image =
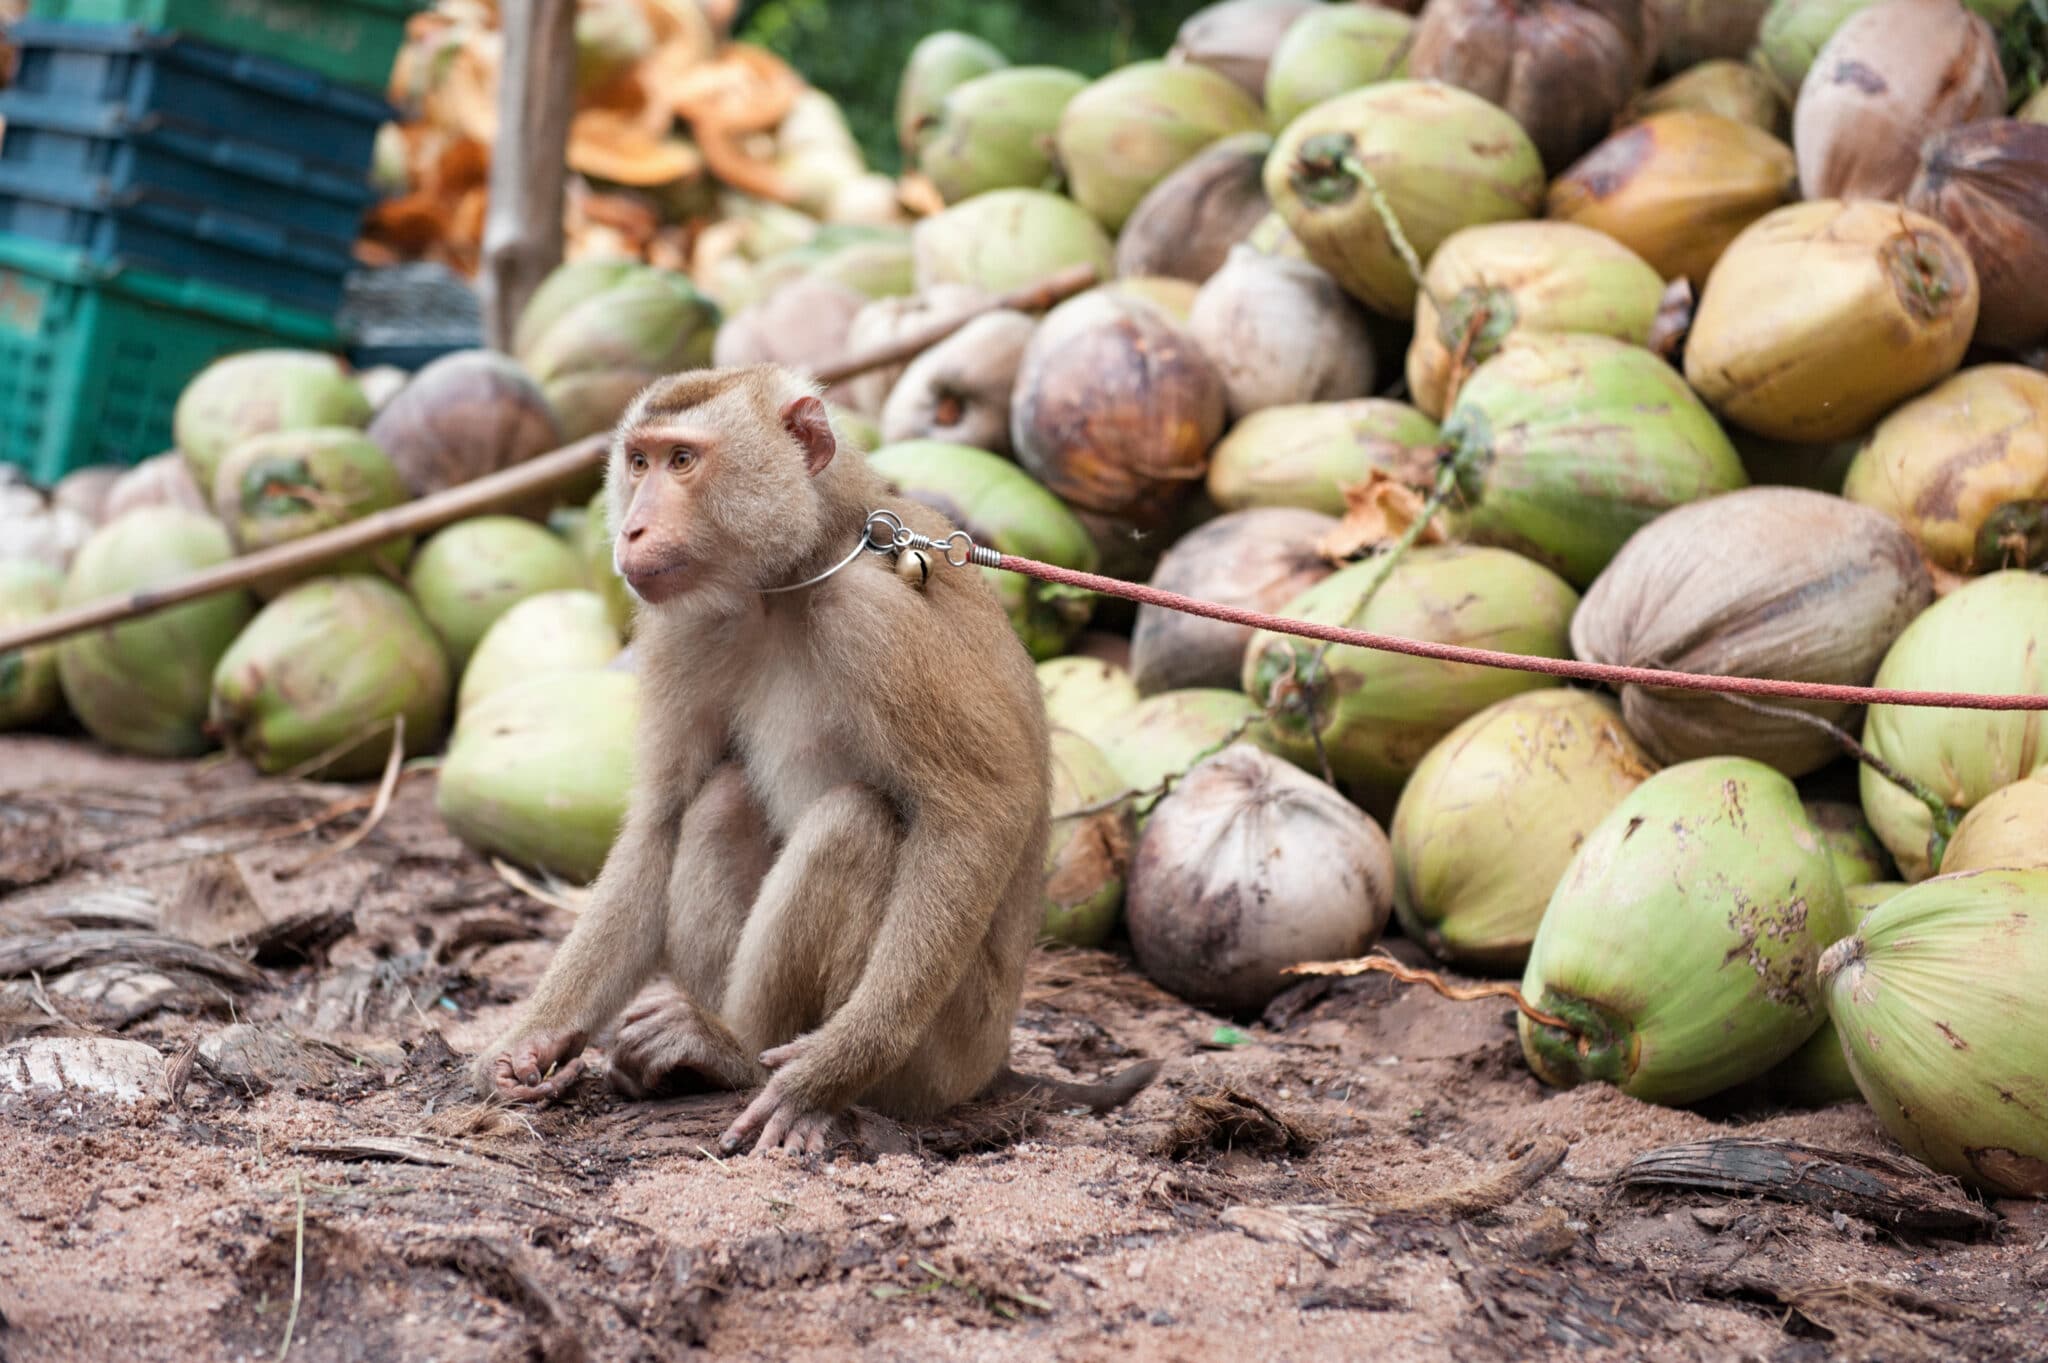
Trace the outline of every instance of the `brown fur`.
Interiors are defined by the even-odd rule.
[[[887,558],[866,554],[816,587],[762,595],[832,566],[857,542],[869,511],[886,505],[934,538],[953,529],[937,514],[896,499],[856,450],[837,451],[814,387],[775,367],[680,374],[649,387],[621,421],[607,476],[618,564],[643,597],[635,632],[643,699],[635,790],[624,827],[582,913],[517,1025],[477,1062],[479,1086],[510,1099],[554,1096],[573,1078],[582,1048],[657,974],[671,984],[622,1018],[612,1045],[615,1080],[630,1095],[698,1084],[765,1089],[725,1138],[730,1149],[759,1132],[761,1146],[819,1150],[832,1117],[856,1101],[898,1118],[923,1119],[1001,1084],[1019,1082],[1004,1068],[1025,965],[1040,920],[1040,874],[1049,831],[1047,726],[1034,669],[979,571],[940,569],[921,591],[897,578]],[[1079,1102],[1108,1101],[1113,1091],[1073,1089]]]

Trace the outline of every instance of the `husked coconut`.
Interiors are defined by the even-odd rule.
[[[1245,239],[1270,210],[1261,176],[1273,138],[1260,131],[1229,136],[1209,145],[1160,180],[1138,201],[1117,237],[1115,263],[1118,276],[1164,276],[1202,282],[1222,266],[1232,246]]]
[[[935,440],[976,447],[1004,456],[1011,452],[1010,416],[1012,395],[1026,346],[1037,324],[1035,318],[1020,312],[1000,310],[979,317],[917,357],[901,373],[882,408],[879,433],[882,441]]]
[[[1189,331],[1222,378],[1230,416],[1235,419],[1258,410],[1286,404],[1367,396],[1373,391],[1376,361],[1364,312],[1325,271],[1307,262],[1263,255],[1242,244],[1232,250],[1224,266],[1203,285],[1189,316]]]
[[[1140,839],[1128,883],[1126,917],[1139,967],[1154,981],[1198,1006],[1245,1013],[1262,1007],[1289,982],[1282,969],[1305,961],[1356,958],[1379,937],[1391,909],[1393,874],[1388,841],[1376,823],[1327,785],[1250,744],[1234,744],[1195,766],[1154,810]]]

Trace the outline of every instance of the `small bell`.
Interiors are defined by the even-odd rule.
[[[896,557],[896,572],[900,579],[919,590],[923,590],[930,576],[930,560],[923,551],[916,549],[906,549]]]

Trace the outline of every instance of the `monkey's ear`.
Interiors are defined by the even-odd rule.
[[[816,396],[805,395],[792,400],[783,407],[781,417],[784,427],[804,450],[806,467],[809,474],[814,477],[828,465],[836,452],[836,441],[825,406]]]

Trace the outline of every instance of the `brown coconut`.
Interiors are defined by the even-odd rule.
[[[1641,257],[1667,279],[1685,277],[1698,289],[1729,244],[1755,221],[1797,197],[1797,170],[1792,148],[1758,127],[1711,113],[1677,110],[1653,114],[1616,132],[1551,183],[1548,194],[1548,216],[1606,233]]]
[[[424,496],[524,462],[563,444],[560,427],[540,388],[511,357],[486,349],[448,353],[425,366],[379,411],[367,430],[368,437],[387,454],[412,497]]]
[[[1478,95],[1513,115],[1536,145],[1552,175],[1601,139],[1648,75],[1656,58],[1656,25],[1643,0],[1432,0],[1421,14],[1407,64],[1411,78],[1442,81]]]
[[[190,464],[179,451],[172,450],[144,459],[125,472],[109,491],[101,509],[101,524],[106,524],[133,509],[150,506],[171,506],[208,515],[213,515],[211,496],[200,489],[192,474]]]
[[[1981,344],[2017,348],[2048,338],[2048,189],[2048,124],[1993,118],[1955,128],[1933,138],[1924,146],[1922,164],[1905,200],[1907,206],[1944,224],[1962,241],[1977,270],[1982,293],[1976,338]]]
[[[1649,0],[1648,8],[1655,13],[1661,70],[1679,72],[1716,59],[1743,59],[1755,45],[1764,14],[1771,7],[1771,0]]]
[[[1254,98],[1263,98],[1267,67],[1286,30],[1301,16],[1320,7],[1319,0],[1221,0],[1191,14],[1181,25],[1167,60],[1204,65],[1229,78]]]
[[[1275,406],[1368,396],[1374,389],[1375,356],[1364,310],[1323,270],[1309,262],[1261,254],[1247,245],[1233,248],[1224,266],[1203,284],[1189,315],[1188,330],[1223,380],[1230,418]]]
[[[1302,961],[1356,958],[1377,940],[1392,908],[1393,866],[1387,837],[1373,820],[1324,782],[1247,743],[1235,743],[1194,766],[1149,814],[1126,884],[1126,919],[1137,962],[1147,977],[1196,1005],[1236,1013],[1256,1011],[1291,981],[1281,970]]]
[[[1800,87],[1794,110],[1793,129],[1801,189],[1806,199],[1901,198],[1919,169],[1921,145],[1928,136],[1972,121],[1998,117],[2006,111],[2007,87],[1991,25],[1957,0],[1885,0],[1848,18],[1821,49]]]
[[[1118,276],[1163,276],[1201,282],[1221,268],[1233,246],[1247,237],[1271,211],[1262,183],[1263,166],[1273,140],[1264,133],[1244,133],[1221,139],[1196,154],[1147,191],[1118,233],[1115,266]]]
[[[939,283],[913,294],[885,296],[868,302],[858,310],[847,329],[843,343],[848,350],[861,351],[895,341],[941,317],[962,314],[987,303],[991,295],[970,285]],[[911,364],[906,359],[856,375],[838,386],[850,398],[846,406],[869,417],[878,417],[893,390]]]
[[[1632,537],[1595,581],[1572,619],[1570,639],[1576,657],[1600,663],[1852,685],[1869,684],[1892,641],[1934,597],[1929,574],[1913,540],[1889,518],[1835,496],[1798,488],[1762,487],[1734,492],[1667,511]],[[1803,722],[1767,716],[1712,694],[1628,686],[1620,692],[1627,726],[1660,762],[1670,764],[1708,756],[1744,756],[1796,777],[1817,770],[1842,754],[1833,737]],[[1798,709],[1842,726],[1849,706],[1772,700],[1770,706]]]
[[[1218,516],[1182,537],[1161,558],[1150,582],[1156,588],[1226,605],[1272,613],[1335,570],[1333,563],[1318,551],[1318,543],[1340,524],[1334,517],[1296,508],[1256,508]],[[1244,650],[1254,632],[1252,628],[1149,605],[1139,606],[1131,643],[1131,670],[1143,695],[1188,688],[1235,688],[1240,685]]]
[[[847,350],[847,339],[856,315],[871,302],[869,296],[849,286],[819,275],[804,275],[729,318],[718,329],[713,348],[713,364],[719,368],[769,362],[809,371],[839,357]],[[852,384],[843,382],[826,390],[826,400],[861,411]]]
[[[1020,312],[1001,310],[982,315],[910,362],[890,393],[879,416],[883,442],[926,439],[969,445],[1004,455],[1011,454],[1010,423],[1011,397],[1023,355],[1037,320]]]
[[[1157,307],[1137,299],[1093,289],[1055,307],[1037,327],[1025,352],[1012,400],[1011,435],[1017,459],[1039,481],[1073,507],[1152,527],[1164,523],[1206,472],[1209,451],[1226,424],[1224,381],[1190,336]]]

